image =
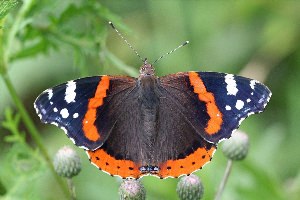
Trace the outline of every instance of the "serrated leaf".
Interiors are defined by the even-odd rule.
[[[10,143],[17,142],[18,140],[18,138],[14,135],[9,135],[5,137],[4,136],[4,141]]]
[[[10,131],[11,134],[4,137],[4,141],[9,142],[15,142],[24,143],[25,141],[25,133],[19,130],[18,127],[21,119],[21,115],[19,113],[13,114],[12,110],[9,108],[8,107],[5,111],[5,120],[2,121],[1,124],[2,127]]]
[[[18,3],[18,1],[16,0],[1,0],[0,5],[0,19],[1,19],[7,15]]]

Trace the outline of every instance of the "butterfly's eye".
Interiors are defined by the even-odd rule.
[[[146,68],[145,67],[141,67],[140,70],[140,72],[145,72]]]

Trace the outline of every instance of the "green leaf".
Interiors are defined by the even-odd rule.
[[[10,108],[6,108],[5,113],[5,119],[1,124],[4,128],[10,131],[11,135],[6,136],[4,139],[4,141],[9,142],[18,142],[24,144],[25,144],[25,134],[21,131],[19,131],[19,125],[21,117],[19,113],[18,113],[14,115],[11,109]]]
[[[19,144],[21,143],[17,143],[12,145],[8,152],[1,158],[1,163],[0,174],[1,180],[6,180],[2,182],[2,189],[0,185],[0,193],[4,192],[5,199],[24,199],[24,197],[30,195],[31,191],[33,191],[36,186],[36,182],[41,178],[43,173],[45,174],[45,168],[42,164],[40,157],[35,154],[27,145]]]
[[[1,19],[7,15],[19,2],[16,0],[1,0],[0,5],[0,19]]]
[[[27,47],[25,47],[20,51],[19,51],[11,56],[11,60],[13,60],[28,57],[32,57],[40,53],[46,53],[48,50],[49,45],[48,45],[47,41],[43,40],[40,40],[35,43]]]

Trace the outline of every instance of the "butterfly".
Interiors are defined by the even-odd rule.
[[[87,77],[69,81],[44,91],[39,95],[34,104],[36,111],[42,122],[53,124],[61,128],[73,142],[77,146],[85,149],[92,163],[100,169],[110,174],[124,178],[139,178],[145,175],[153,175],[161,178],[176,177],[194,172],[211,160],[219,141],[230,137],[233,131],[237,129],[242,121],[251,114],[262,112],[269,101],[271,96],[271,92],[268,87],[255,80],[231,74],[212,72],[181,72],[161,77],[155,75],[154,66],[145,59],[143,64],[140,68],[140,74],[138,78],[126,76],[114,76],[108,75]]]

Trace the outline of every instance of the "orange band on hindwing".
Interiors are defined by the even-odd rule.
[[[216,148],[214,147],[209,148],[211,149],[207,149],[204,147],[200,147],[197,149],[191,154],[182,159],[174,160],[169,160],[164,163],[160,166],[160,170],[158,174],[161,178],[165,178],[170,176],[173,177],[178,177],[181,175],[186,174],[190,174],[195,171],[200,169],[204,166],[203,165],[210,161]]]
[[[190,82],[194,89],[194,93],[198,94],[198,99],[206,104],[207,112],[210,118],[208,121],[206,128],[205,126],[205,131],[209,134],[214,134],[218,132],[221,128],[222,122],[223,122],[222,118],[222,114],[218,108],[213,93],[207,91],[205,86],[202,80],[197,72],[189,72],[189,78]]]
[[[92,141],[96,141],[100,139],[100,135],[98,132],[97,128],[94,124],[96,119],[97,109],[99,107],[102,105],[107,94],[107,90],[109,89],[109,83],[110,81],[108,76],[102,76],[100,81],[97,87],[94,97],[89,99],[87,111],[82,122],[83,124],[83,130],[86,138]]]
[[[120,176],[123,178],[131,177],[134,178],[139,178],[141,175],[139,168],[133,161],[129,160],[118,160],[112,156],[108,154],[102,149],[101,148],[94,151],[87,151],[88,154],[90,158],[90,161],[96,165],[99,169],[104,171],[110,174],[111,175],[115,175]]]

